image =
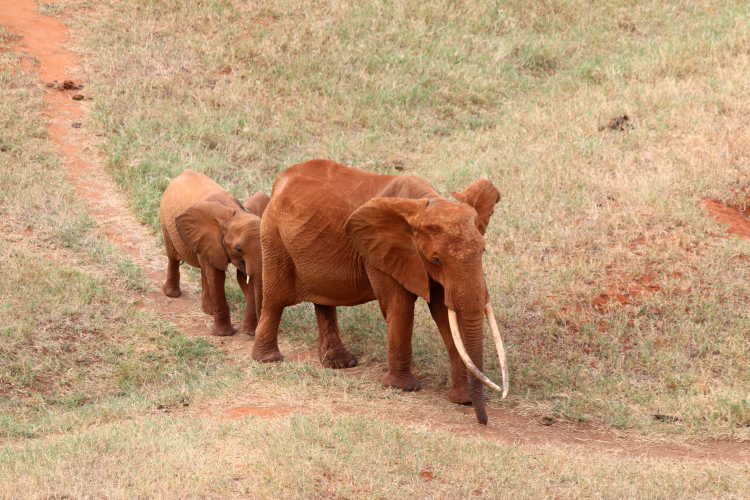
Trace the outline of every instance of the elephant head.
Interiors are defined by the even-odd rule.
[[[357,209],[349,218],[346,228],[357,250],[365,259],[368,264],[389,275],[411,293],[430,301],[430,288],[436,284],[442,287],[454,344],[471,375],[469,382],[471,400],[479,421],[485,424],[487,420],[482,387],[482,383],[501,390],[482,373],[483,325],[485,318],[489,321],[495,338],[503,376],[503,396],[507,395],[508,381],[505,355],[491,308],[484,276],[482,260],[485,247],[484,235],[495,205],[500,200],[500,193],[490,181],[484,179],[474,182],[463,191],[452,194],[458,203],[441,197],[413,199],[409,198],[374,198]]]
[[[201,266],[209,265],[224,271],[230,261],[248,277],[260,271],[260,218],[254,214],[249,213],[240,207],[230,207],[217,201],[208,200],[196,203],[176,217],[176,227],[182,239],[197,256]]]
[[[245,209],[249,212],[256,215],[256,216],[261,217],[266,207],[270,201],[270,197],[266,194],[262,192],[256,192],[251,196],[242,204]]]

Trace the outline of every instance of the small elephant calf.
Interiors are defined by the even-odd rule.
[[[240,331],[253,336],[257,325],[262,297],[262,290],[260,234],[260,218],[269,200],[268,196],[263,193],[256,193],[245,202],[244,206],[229,193],[207,176],[191,170],[186,170],[170,182],[162,197],[159,214],[168,260],[167,275],[163,290],[168,297],[180,297],[180,261],[201,269],[203,311],[214,316],[213,335],[226,336],[236,333],[232,325],[224,288],[226,268],[230,262],[236,266],[238,282],[246,298],[246,313]]]

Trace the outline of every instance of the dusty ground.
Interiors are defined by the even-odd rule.
[[[45,104],[49,136],[58,147],[66,169],[65,174],[87,205],[103,236],[129,256],[144,270],[150,281],[149,291],[142,297],[141,306],[162,315],[186,334],[204,336],[208,330],[208,320],[200,312],[195,282],[187,282],[179,299],[169,299],[160,292],[165,262],[162,250],[150,231],[135,219],[98,158],[94,138],[88,136],[85,129],[77,125],[84,121],[90,103],[86,98],[86,82],[77,71],[79,62],[76,54],[66,48],[66,27],[59,20],[38,14],[33,0],[19,0],[4,4],[0,14],[0,23],[10,31],[22,35],[17,48],[28,55],[23,67],[38,73],[40,85],[46,85]],[[584,424],[579,425],[527,418],[504,409],[489,408],[491,426],[485,429],[474,424],[470,408],[457,408],[444,402],[438,394],[424,392],[414,395],[414,407],[401,407],[392,403],[388,415],[378,414],[372,416],[394,422],[422,413],[437,428],[449,429],[460,435],[470,435],[515,445],[550,444],[574,448],[581,454],[602,453],[690,460],[750,462],[750,447],[745,443],[722,441],[687,443],[652,442],[630,435],[626,437],[598,431]],[[235,419],[249,415],[280,419],[311,411],[303,405],[296,406],[270,400],[241,402],[215,400],[189,410],[175,410],[187,418]],[[660,291],[649,274],[635,277],[625,289],[614,286],[592,299],[595,307],[603,308],[614,302],[625,304],[644,293],[655,293]],[[742,211],[712,200],[705,200],[705,208],[719,221],[729,226],[729,232],[750,238],[750,221]],[[212,339],[238,360],[248,355],[251,339],[238,337],[227,339]],[[316,363],[315,355],[298,348],[287,357],[293,362]],[[369,410],[342,406],[335,411],[345,414],[360,414]],[[352,369],[352,376],[368,376],[367,370]]]

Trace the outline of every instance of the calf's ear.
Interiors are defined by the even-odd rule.
[[[222,243],[223,229],[237,211],[215,201],[202,201],[195,204],[176,217],[175,221],[178,233],[183,240],[197,255],[201,266],[208,265],[221,270],[226,270],[229,260]]]

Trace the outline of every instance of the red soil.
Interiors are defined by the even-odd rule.
[[[716,200],[704,199],[702,202],[704,207],[717,222],[724,224],[728,226],[727,231],[728,233],[737,235],[743,238],[750,238],[750,219],[748,210],[741,210]]]
[[[629,305],[636,301],[638,297],[647,292],[657,292],[661,290],[661,286],[654,284],[656,276],[650,273],[648,273],[621,284],[614,284],[608,287],[607,291],[598,295],[592,300],[592,304],[595,309],[600,312],[604,312],[609,306],[616,305]]]

